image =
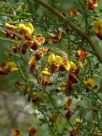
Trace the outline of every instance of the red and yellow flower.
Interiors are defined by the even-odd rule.
[[[49,64],[52,65],[54,64],[57,68],[58,66],[61,71],[62,71],[66,69],[67,70],[71,69],[70,68],[70,63],[67,59],[67,58],[62,57],[58,55],[56,55],[52,53],[52,54],[49,55],[48,60]]]
[[[19,129],[14,129],[13,132],[13,136],[21,136],[21,133]]]
[[[97,36],[98,38],[102,40],[102,20],[97,20],[99,21],[95,21],[93,26],[93,30]]]
[[[28,130],[29,134],[29,136],[36,136],[38,131],[38,129],[34,127],[33,128],[29,128]]]
[[[86,0],[88,7],[90,10],[94,10],[97,6],[98,8],[99,2],[99,0]]]
[[[75,17],[79,16],[78,15],[78,10],[76,8],[72,8],[70,11],[70,16]]]
[[[88,79],[84,81],[84,82],[86,86],[90,89],[92,89],[96,88],[97,85],[96,84],[95,80],[91,78]]]
[[[18,26],[18,31],[23,34],[26,35],[30,35],[34,32],[34,28],[32,24],[30,23],[24,23],[26,24],[20,23]]]

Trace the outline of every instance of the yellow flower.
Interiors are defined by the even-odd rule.
[[[82,123],[83,122],[82,119],[78,118],[76,118],[75,121],[77,123]]]
[[[11,72],[16,71],[18,70],[17,66],[15,62],[10,61],[6,63],[6,67],[7,65],[9,67]]]
[[[58,67],[59,66],[61,65],[63,61],[62,57],[61,57],[57,55],[55,58],[55,61]]]
[[[73,72],[75,72],[75,71],[77,68],[76,64],[74,62],[70,61],[69,64],[70,62],[70,66]]]
[[[65,68],[67,70],[68,70],[72,67],[71,66],[68,60]]]
[[[55,54],[50,54],[48,58],[48,59],[49,64],[53,64],[51,63],[55,62]]]
[[[29,27],[32,33],[34,32],[34,28],[32,24],[33,23],[28,23],[24,25],[27,27]]]
[[[58,67],[62,64],[63,60],[63,58],[58,55],[55,56],[55,54],[50,54],[48,58],[48,59],[49,64],[51,64],[55,62],[56,66],[58,66]]]
[[[30,35],[34,32],[34,28],[32,24],[30,23],[22,24],[22,23],[18,25],[18,29],[22,32],[23,31],[26,35]]]
[[[96,34],[98,38],[102,39],[102,20],[98,20],[100,21],[95,21],[93,26],[93,30]]]
[[[50,71],[49,73],[48,68],[45,68],[42,70],[42,74],[46,75],[50,75]]]
[[[87,88],[88,86],[91,90],[92,89],[96,87],[96,82],[92,79],[91,78],[83,82],[86,84]]]
[[[98,20],[100,21],[95,21],[94,24],[93,29],[96,34],[98,33],[102,34],[102,20]]]

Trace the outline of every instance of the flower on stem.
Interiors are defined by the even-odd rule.
[[[30,68],[29,67],[29,71],[32,75],[34,72],[35,67],[36,68],[38,63],[35,57],[36,56],[32,56],[29,62]]]
[[[48,58],[49,65],[50,64],[51,64],[55,63],[58,68],[62,63],[63,59],[62,61],[62,57],[59,56],[54,54],[50,54]]]
[[[77,68],[76,64],[72,61],[68,62],[70,63],[70,69],[73,73],[74,72],[78,69]]]
[[[70,11],[70,16],[75,17],[77,17],[78,16],[78,12],[76,8],[72,8]]]
[[[23,44],[21,50],[21,52],[23,55],[26,54],[28,48],[27,44]]]
[[[51,36],[52,42],[55,44],[59,42],[61,40],[62,36],[62,32],[59,31],[55,36]]]
[[[35,56],[36,60],[38,60],[43,57],[49,52],[49,48],[45,48],[43,49],[42,49],[36,52]]]
[[[16,63],[12,61],[10,61],[6,63],[6,65],[10,70],[11,72],[19,70],[18,69]]]
[[[65,58],[62,57],[58,55],[56,55],[52,53],[52,54],[49,55],[48,60],[48,61],[50,65],[55,65],[53,66],[59,67],[60,72],[61,71],[64,71],[65,69],[68,70],[70,69],[70,65],[69,61]]]
[[[9,73],[9,72],[13,72],[18,70],[17,66],[15,62],[9,61],[10,62],[0,64],[0,75],[5,75]]]
[[[36,41],[37,44],[39,45],[43,45],[45,43],[45,39],[42,35],[41,37],[38,37]]]
[[[73,105],[73,100],[72,99],[68,99],[66,103],[66,104],[67,107],[71,107],[72,103]]]
[[[32,24],[31,23],[27,23],[25,24],[21,23],[18,25],[18,29],[20,32],[21,33],[25,35],[30,35],[34,32],[34,28]]]
[[[14,31],[17,27],[8,23],[5,23],[6,28],[10,30]]]
[[[86,0],[88,7],[90,10],[94,10],[97,6],[98,8],[99,2],[99,0]]]
[[[84,82],[87,87],[87,88],[92,89],[93,89],[97,87],[95,80],[91,78],[90,78],[85,81]]]
[[[102,40],[102,20],[97,20],[99,21],[95,21],[93,26],[93,30],[97,36],[98,38]]]
[[[71,119],[73,113],[71,113],[73,112],[69,110],[65,113],[65,117],[69,120]]]
[[[33,128],[29,128],[28,130],[29,134],[29,136],[36,136],[38,131],[38,129],[34,127]]]
[[[35,41],[30,41],[28,45],[30,46],[32,50],[37,50],[39,46],[37,42]]]
[[[19,129],[14,129],[13,132],[13,136],[21,136],[21,133]]]
[[[67,58],[62,58],[62,63],[59,67],[59,70],[62,71],[66,70],[69,71],[71,67],[70,63]]]
[[[7,75],[10,71],[9,67],[4,63],[1,63],[0,66],[0,75]]]
[[[78,50],[76,54],[81,60],[85,60],[86,59],[90,56],[89,52],[82,50]]]

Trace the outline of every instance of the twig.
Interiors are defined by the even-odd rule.
[[[97,48],[97,46],[93,41],[92,39],[86,32],[82,31],[82,29],[80,27],[73,23],[69,21],[68,20],[64,15],[54,8],[48,5],[44,2],[41,0],[33,0],[38,3],[52,12],[56,15],[61,19],[63,20],[61,21],[68,21],[70,27],[72,27],[74,29],[82,36],[86,39],[95,53],[95,54],[100,62],[102,63],[102,54],[99,48]]]

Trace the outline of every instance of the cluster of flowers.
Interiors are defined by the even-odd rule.
[[[26,54],[28,48],[30,48],[30,50],[33,50],[33,54],[34,54],[30,59],[28,63],[29,63],[29,71],[32,75],[36,77],[37,75],[38,82],[40,85],[44,85],[45,86],[50,85],[54,83],[53,78],[54,75],[60,73],[58,72],[63,72],[65,71],[68,77],[68,80],[65,82],[64,87],[61,88],[61,90],[71,90],[78,82],[77,74],[80,72],[81,66],[77,66],[74,62],[69,60],[67,56],[68,55],[58,55],[58,53],[53,54],[51,50],[49,47],[45,47],[43,46],[45,42],[46,39],[42,36],[37,35],[35,36],[34,34],[35,30],[32,24],[30,23],[24,23],[19,24],[16,26],[6,23],[5,25],[7,29],[6,36],[16,41],[13,48],[12,48],[14,53],[19,53]],[[15,64],[16,63],[11,61],[0,65],[0,74],[7,74],[10,72],[18,70],[17,65]],[[84,50],[79,50],[76,52],[76,56],[79,57],[81,63],[83,64],[90,55],[89,52],[88,52]],[[97,34],[99,38],[100,35],[102,35],[100,31],[101,31],[102,27],[100,30],[99,27],[101,27],[102,23],[101,21],[97,21],[94,26],[94,30]],[[84,82],[88,88],[92,88],[91,89],[95,88],[96,85],[94,80],[93,79],[89,79]],[[52,37],[52,41],[53,43],[57,43],[61,38],[61,32],[58,32],[58,34]],[[41,65],[41,69],[39,72],[39,67],[41,60],[42,59],[46,57],[47,58],[43,65],[42,67]],[[20,41],[25,41],[22,43],[18,42]],[[61,76],[63,77],[64,75],[62,74]]]
[[[92,29],[93,29],[93,31],[100,40],[102,40],[102,20],[99,20],[95,21]],[[89,10],[93,10],[97,7],[99,6],[99,0],[86,0],[86,4],[87,4]],[[70,16],[73,17],[77,17],[79,13],[77,9],[76,8],[72,8],[70,11]]]
[[[99,0],[86,0],[86,4],[89,10],[93,11],[94,9],[98,7],[99,3]],[[79,13],[78,11],[75,7],[71,9],[70,12],[70,16],[72,17],[76,17],[80,14]]]
[[[27,48],[28,50],[29,48],[33,55],[31,57],[28,63],[29,67],[29,73],[34,77],[38,76],[37,77],[38,83],[39,84],[46,87],[52,85],[55,81],[53,80],[54,75],[56,75],[63,77],[66,75],[62,73],[66,73],[67,77],[67,80],[65,80],[63,85],[61,87],[60,85],[60,90],[64,92],[64,93],[72,91],[78,82],[78,75],[83,66],[87,61],[88,57],[90,57],[90,53],[84,50],[77,50],[76,55],[80,61],[80,65],[76,65],[74,62],[69,60],[67,56],[59,53],[53,53],[49,47],[43,46],[46,40],[43,36],[39,35],[34,35],[35,30],[32,24],[30,23],[22,23],[16,26],[6,23],[5,25],[7,29],[6,36],[10,38],[15,40],[15,43],[13,48],[12,49],[13,53],[20,53],[24,56],[27,52]],[[16,63],[12,61],[8,61],[8,62],[0,64],[0,75],[5,75],[9,73],[9,72],[18,71],[19,69],[16,64]],[[98,38],[102,39],[102,21],[96,21],[93,26],[93,30],[96,34]],[[66,104],[66,111],[65,116],[69,121],[72,116],[73,112],[69,110],[73,102],[72,99],[68,99],[67,103]],[[93,89],[97,87],[96,82],[91,78],[84,80],[83,82],[88,89]],[[81,122],[83,121],[79,118],[76,118],[76,128],[73,129],[70,135],[72,136],[76,134],[79,131]],[[60,41],[61,37],[61,32],[57,32],[59,33],[56,35],[51,37],[53,43],[57,43]],[[32,101],[34,104],[39,102],[42,99],[36,95],[32,93]],[[35,136],[37,133],[37,129],[35,128],[30,128],[29,131],[29,136]],[[21,136],[21,132],[15,128],[14,132],[14,136]],[[31,94],[30,89],[31,88],[26,88],[24,93],[28,95]],[[56,122],[58,119],[58,115],[53,115],[52,120]],[[95,4],[94,5],[95,8],[97,4],[95,2],[97,1],[95,1],[91,3]],[[80,105],[77,105],[76,109],[80,109]],[[43,65],[41,61],[45,58]],[[42,65],[42,66],[39,67],[39,65]]]
[[[29,128],[28,131],[28,136],[36,136],[38,131],[38,129],[33,127],[34,128]],[[13,136],[22,136],[21,131],[18,129],[14,129],[13,132]]]

